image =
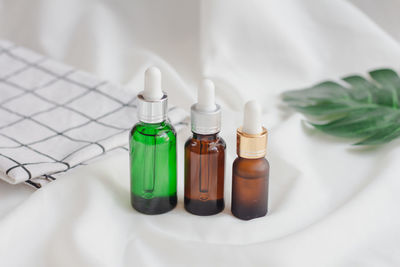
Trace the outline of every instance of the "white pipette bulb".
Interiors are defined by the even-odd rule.
[[[211,80],[207,79],[204,79],[201,84],[199,89],[198,90],[198,102],[196,106],[197,106],[198,110],[205,111],[212,111],[216,109],[215,98],[215,88],[214,84]]]
[[[163,95],[162,89],[161,86],[161,73],[159,69],[155,67],[151,67],[146,70],[145,75],[145,80],[144,87],[143,96],[145,100],[153,101],[162,99]]]
[[[244,133],[251,134],[259,134],[262,132],[261,115],[261,108],[257,101],[253,100],[251,101],[250,101],[245,104],[244,113],[244,118],[242,130]]]

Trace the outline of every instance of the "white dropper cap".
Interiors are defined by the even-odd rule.
[[[257,101],[253,100],[248,102],[245,105],[244,112],[243,125],[242,130],[244,133],[251,134],[259,134],[262,132],[261,115],[261,108]]]
[[[191,128],[193,133],[202,134],[214,134],[219,132],[221,127],[221,110],[220,106],[215,103],[215,88],[214,84],[211,80],[205,79],[201,81],[198,91],[198,100],[196,104],[192,105],[191,110]]]
[[[212,111],[216,109],[215,98],[215,87],[214,83],[210,80],[208,79],[204,79],[201,84],[199,89],[198,90],[198,102],[196,106],[197,109],[201,111]]]
[[[151,101],[160,100],[163,96],[163,94],[161,86],[161,73],[159,69],[155,67],[151,67],[146,70],[145,74],[145,78],[143,96],[145,100]]]
[[[159,69],[155,67],[150,67],[145,71],[144,84],[144,90],[138,93],[138,99],[138,104],[137,104],[138,116],[139,121],[147,123],[158,123],[167,120],[168,98],[166,93],[162,91],[161,86],[161,73]]]

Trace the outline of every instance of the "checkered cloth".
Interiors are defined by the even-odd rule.
[[[127,150],[128,132],[136,121],[136,97],[137,91],[126,89],[101,80],[91,75],[45,57],[25,48],[16,45],[8,41],[0,41],[0,178],[10,183],[15,184],[25,182],[37,188],[58,177],[58,175],[112,150],[121,149]],[[183,110],[176,108],[171,108],[169,114],[171,122],[178,128],[183,125],[186,114]]]

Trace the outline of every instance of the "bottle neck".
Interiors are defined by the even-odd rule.
[[[141,121],[139,121],[140,124],[145,126],[147,127],[151,127],[155,128],[166,125],[167,121],[165,120],[163,121],[154,123],[150,123]]]
[[[244,160],[256,160],[265,159],[266,157],[266,156],[255,158],[244,157],[238,154],[237,153],[237,158]]]
[[[210,140],[215,140],[219,137],[219,133],[218,132],[213,134],[198,134],[194,132],[193,133],[193,137],[192,137],[193,139],[205,141]]]

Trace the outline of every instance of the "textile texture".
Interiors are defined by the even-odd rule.
[[[137,111],[135,101],[138,90],[129,90],[99,79],[94,76],[50,59],[25,48],[16,45],[8,41],[0,41],[0,90],[1,94],[0,111],[0,178],[13,184],[25,182],[35,187],[39,188],[48,181],[55,180],[59,173],[63,173],[107,152],[119,149],[127,151],[128,131],[137,121],[136,115]],[[172,107],[168,117],[176,126],[181,127],[186,116],[183,110]]]

